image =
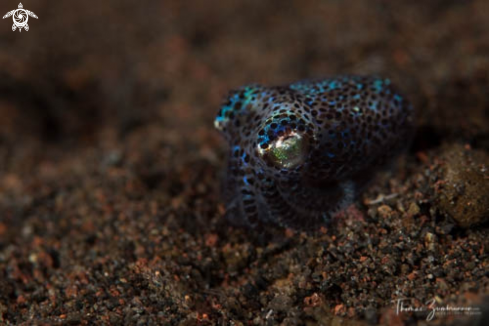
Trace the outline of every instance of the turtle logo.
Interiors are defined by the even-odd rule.
[[[19,3],[18,8],[9,12],[3,16],[3,19],[13,16],[13,20],[14,24],[12,26],[12,31],[14,31],[18,28],[20,33],[23,27],[27,32],[29,29],[29,25],[27,24],[29,15],[30,16],[37,19],[39,17],[32,12],[24,9],[22,3]]]

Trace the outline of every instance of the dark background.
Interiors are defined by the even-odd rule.
[[[0,20],[0,322],[15,324],[31,319],[46,323],[179,324],[276,324],[326,323],[344,317],[350,323],[415,323],[419,316],[395,315],[391,301],[401,295],[424,302],[435,295],[445,303],[479,305],[487,291],[489,191],[487,167],[489,146],[489,2],[485,0],[366,1],[123,1],[23,1],[24,8],[33,11],[40,19],[29,18],[30,31],[11,32],[12,18]],[[282,84],[305,78],[328,76],[343,73],[379,74],[393,79],[408,96],[417,111],[418,132],[410,151],[399,160],[398,169],[383,171],[359,201],[345,212],[343,220],[314,236],[296,233],[292,230],[243,230],[232,228],[222,219],[224,209],[218,197],[220,176],[225,162],[226,146],[213,127],[213,119],[226,92],[247,83]],[[17,8],[18,2],[4,1],[0,4],[1,14]]]

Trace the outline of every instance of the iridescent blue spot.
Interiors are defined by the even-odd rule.
[[[377,109],[378,103],[377,101],[373,101],[371,105],[370,104],[369,109],[373,110],[374,111],[378,110]]]
[[[331,90],[335,90],[333,89],[337,88],[338,84],[337,82],[333,80],[334,81],[332,81],[328,84],[328,88]]]
[[[244,152],[241,157],[242,162],[245,166],[249,164],[245,161],[245,159],[247,155],[245,152]]]
[[[383,81],[379,79],[377,80],[373,83],[373,84],[374,89],[378,92],[377,93],[381,92],[383,87]]]

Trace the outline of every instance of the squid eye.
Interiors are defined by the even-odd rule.
[[[263,150],[259,151],[260,155],[266,160],[271,162],[274,165],[279,168],[291,169],[297,167],[305,161],[309,147],[309,143],[306,137],[299,133],[293,132],[285,135],[277,138],[277,139],[270,143],[269,147],[264,152]]]

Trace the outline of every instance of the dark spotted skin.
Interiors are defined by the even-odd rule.
[[[301,229],[315,229],[329,221],[331,216],[351,203],[372,177],[373,171],[384,165],[409,145],[413,132],[413,109],[406,99],[398,92],[388,79],[369,76],[339,76],[333,78],[299,82],[277,87],[266,87],[259,85],[250,85],[231,92],[222,106],[215,120],[215,126],[223,133],[231,148],[223,190],[228,219],[236,224],[252,226],[271,223]],[[286,135],[300,135],[304,150],[299,163],[291,167],[276,166],[267,152],[275,141],[289,137]]]

